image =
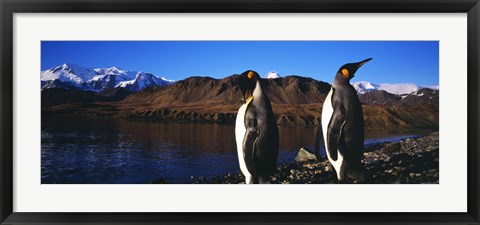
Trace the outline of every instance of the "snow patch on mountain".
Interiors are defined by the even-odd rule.
[[[280,78],[280,74],[278,74],[278,73],[274,71],[272,71],[268,72],[265,76],[266,79],[273,79]]]
[[[388,83],[380,84],[376,84],[366,81],[361,81],[359,82],[353,82],[352,84],[355,89],[359,94],[363,94],[372,91],[378,90],[382,90],[392,94],[400,95],[409,94],[417,91],[422,88],[427,88],[439,90],[439,86],[427,86],[423,87],[412,83],[404,83],[392,84]]]
[[[390,93],[399,95],[404,94],[408,94],[416,91],[420,89],[421,88],[417,85],[412,83],[402,83],[398,84],[380,84],[379,87],[380,90],[383,90]]]
[[[170,83],[174,83],[176,81],[174,80],[168,79],[164,77],[160,77],[162,80]]]
[[[133,80],[119,82],[115,87],[120,87],[124,88],[128,90],[140,90],[148,87],[161,86],[165,86],[170,84],[171,82],[156,76],[150,73],[140,72],[138,72]]]
[[[356,82],[352,83],[353,86],[357,92],[357,93],[362,94],[366,93],[371,91],[378,90],[379,86],[366,81],[359,81],[361,82]]]

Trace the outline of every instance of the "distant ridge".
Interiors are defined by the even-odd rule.
[[[174,121],[191,122],[207,122],[233,124],[239,107],[243,103],[242,96],[238,87],[239,75],[233,75],[220,79],[216,79],[208,77],[191,77],[178,81],[167,86],[159,86],[147,88],[132,93],[126,96],[123,88],[110,89],[110,91],[92,92],[85,94],[81,91],[63,90],[61,96],[70,96],[59,101],[55,100],[60,92],[42,91],[42,103],[50,103],[49,107],[44,107],[44,111],[49,113],[74,114],[92,116],[115,116],[131,119],[161,121],[170,122]],[[396,131],[419,130],[438,130],[438,104],[439,90],[424,88],[410,94],[398,95],[392,94],[382,90],[373,90],[359,96],[364,111],[365,129],[379,129]],[[300,126],[313,127],[317,125],[320,120],[323,103],[330,88],[330,84],[301,76],[285,76],[274,79],[261,79],[262,86],[269,97],[279,126]]]

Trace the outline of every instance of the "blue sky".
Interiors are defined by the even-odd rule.
[[[356,76],[352,81],[359,81],[363,80],[375,83],[414,83],[424,86],[439,84],[439,43],[435,41],[41,41],[41,71],[66,63],[70,63],[83,66],[97,68],[115,66],[125,70],[144,71],[175,80],[180,80],[190,76],[208,76],[216,78],[221,78],[234,74],[238,74],[249,69],[253,69],[263,76],[270,71],[274,70],[282,76],[291,75],[299,75],[313,78],[331,83],[335,74],[339,67],[346,63],[360,61],[370,57],[374,59],[357,71]]]

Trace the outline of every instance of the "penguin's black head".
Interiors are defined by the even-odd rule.
[[[244,101],[245,101],[250,97],[253,95],[253,90],[255,89],[256,83],[260,78],[260,77],[257,72],[256,72],[252,70],[247,70],[240,75],[239,82],[240,89],[244,97]]]
[[[349,63],[344,65],[338,70],[337,74],[339,74],[346,78],[348,80],[352,79],[359,68],[367,62],[371,60],[372,60],[372,58],[368,58],[364,60],[359,62],[353,63]]]

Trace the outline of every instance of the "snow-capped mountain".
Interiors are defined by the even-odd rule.
[[[370,82],[366,81],[361,81],[359,82],[352,82],[353,87],[356,89],[357,93],[361,94],[365,94],[365,93],[377,90],[383,90],[389,93],[399,95],[409,94],[419,90],[423,88],[437,89],[440,87],[436,86],[432,86],[424,87],[411,83],[387,84],[389,83],[381,84],[374,84]]]
[[[278,73],[274,71],[272,71],[268,72],[265,76],[266,79],[273,79],[280,78],[280,74],[278,74]]]
[[[41,72],[41,81],[45,81],[56,80],[63,82],[65,82],[77,84],[81,84],[93,78],[98,73],[94,69],[75,65],[71,64],[64,64]]]
[[[172,83],[172,81],[164,78],[160,78],[152,74],[153,73],[138,72],[133,80],[125,81],[120,82],[116,87],[121,87],[131,91],[135,90],[139,90],[143,89],[147,87],[160,86],[166,86]]]
[[[151,73],[122,70],[116,67],[106,68],[91,68],[70,64],[64,64],[41,72],[41,81],[42,89],[46,89],[56,87],[67,89],[76,88],[84,90],[96,91],[97,92],[107,88],[112,88],[121,87],[131,91],[137,91],[147,87],[160,86],[165,86],[174,82],[174,81],[159,77]]]

